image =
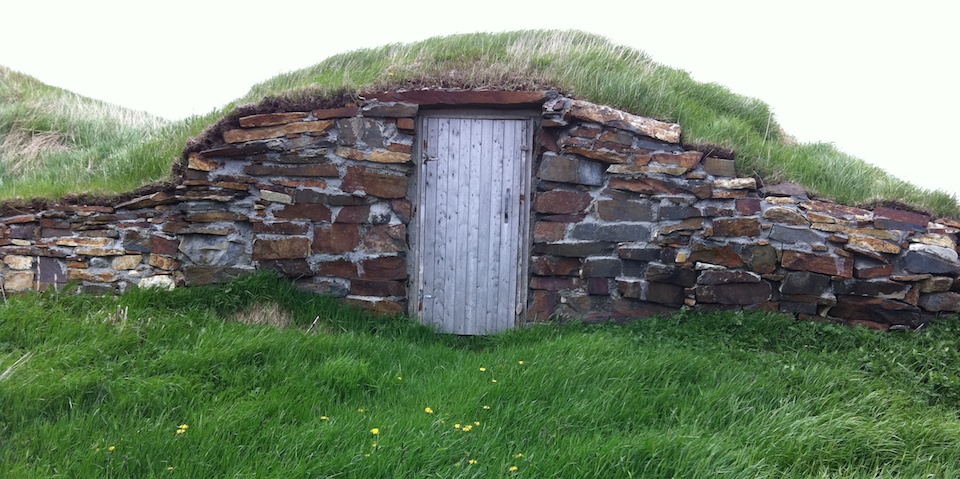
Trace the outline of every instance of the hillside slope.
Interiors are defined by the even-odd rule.
[[[911,185],[825,143],[796,144],[782,131],[765,102],[734,94],[721,85],[697,83],[684,71],[657,64],[641,51],[611,43],[602,37],[577,31],[523,31],[492,34],[482,33],[440,37],[409,44],[394,44],[335,55],[309,68],[282,74],[256,85],[245,96],[203,116],[167,123],[147,115],[123,110],[42,85],[19,86],[36,80],[1,68],[0,140],[4,145],[0,161],[0,199],[125,191],[151,182],[169,180],[170,168],[189,139],[242,104],[263,103],[262,109],[277,109],[326,97],[362,95],[364,91],[422,87],[522,89],[555,88],[575,96],[643,115],[681,123],[686,143],[711,143],[735,149],[741,174],[755,176],[768,183],[790,180],[801,184],[813,192],[852,205],[894,200],[939,215],[960,216],[960,207],[953,196]]]

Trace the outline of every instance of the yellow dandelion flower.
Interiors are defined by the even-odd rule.
[[[327,416],[320,416],[320,418],[319,419],[323,421],[328,421],[329,419],[329,417]]]
[[[470,425],[466,425],[461,429],[465,432],[469,432],[472,428],[474,426]]]
[[[488,405],[484,405],[482,408],[485,410],[489,410],[492,408]]]
[[[460,429],[461,427],[462,426],[458,423],[457,423],[453,426],[457,429]]]
[[[474,459],[470,459],[469,461],[468,459],[468,463],[472,465],[477,464],[478,461]]]
[[[490,380],[493,382],[491,383],[497,383],[497,380],[495,379]]]
[[[366,412],[364,408],[359,408],[358,407],[357,412],[362,413]]]
[[[183,429],[177,429],[176,432],[176,434],[184,434],[186,431]]]
[[[378,428],[374,428],[370,430],[371,434],[375,435],[379,435],[380,431]]]
[[[509,472],[516,472],[518,469],[518,467],[514,465],[515,466],[510,466],[508,469]]]
[[[170,471],[174,470],[174,467],[172,466],[170,466],[166,468],[168,469],[166,470]]]
[[[514,458],[523,458],[525,454],[519,453],[513,455]]]
[[[402,381],[403,379],[403,377],[398,375],[397,377],[396,375],[396,379],[399,381]]]
[[[485,367],[481,367],[479,368],[480,372],[485,372],[487,369]]]
[[[112,445],[108,447],[108,451],[112,452],[115,451],[116,447]]]
[[[526,363],[522,360],[521,360],[519,361],[518,362],[519,365],[523,365]]]
[[[189,426],[187,424],[183,424],[179,426],[180,429],[184,429],[185,430],[189,428]]]
[[[371,447],[376,448],[378,447],[378,443],[374,442],[375,443],[372,443]]]
[[[433,414],[434,412],[433,408],[427,407],[423,410],[428,414]]]

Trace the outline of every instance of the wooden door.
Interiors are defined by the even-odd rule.
[[[528,190],[532,121],[529,117],[499,118],[480,115],[426,114],[420,118],[419,245],[418,303],[422,320],[444,332],[466,335],[487,334],[514,327],[522,315],[526,292],[526,261],[520,260],[527,255]]]

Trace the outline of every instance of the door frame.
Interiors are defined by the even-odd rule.
[[[424,146],[426,130],[425,121],[430,118],[483,119],[498,120],[526,120],[528,124],[522,148],[524,153],[521,159],[520,195],[519,242],[517,253],[516,276],[517,291],[514,299],[515,303],[513,328],[521,327],[525,324],[529,286],[529,264],[532,237],[530,220],[532,207],[531,186],[533,182],[532,173],[538,150],[535,145],[541,123],[540,110],[451,109],[421,109],[416,119],[416,133],[413,140],[414,180],[410,182],[409,198],[414,198],[411,221],[415,227],[409,229],[410,253],[413,257],[409,262],[408,313],[421,321],[423,286],[424,245],[422,239],[426,223],[420,208],[425,202],[425,166],[426,150]]]

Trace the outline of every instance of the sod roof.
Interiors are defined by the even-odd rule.
[[[433,38],[411,44],[393,44],[334,55],[311,67],[285,73],[253,86],[245,96],[205,115],[170,121],[117,107],[42,84],[31,77],[0,67],[0,200],[117,194],[171,181],[171,168],[198,140],[247,114],[297,110],[342,104],[372,91],[423,88],[501,89],[510,90],[555,89],[571,96],[683,125],[685,144],[710,143],[735,150],[739,171],[768,183],[793,180],[812,192],[847,204],[864,205],[895,201],[942,216],[960,217],[960,207],[952,195],[911,185],[826,143],[799,144],[780,128],[768,105],[756,99],[734,94],[721,85],[695,82],[687,72],[658,64],[641,51],[612,43],[601,36],[575,31],[520,31],[516,32],[467,34]]]

